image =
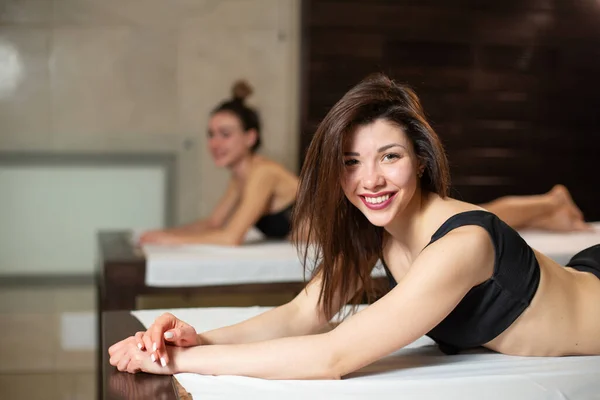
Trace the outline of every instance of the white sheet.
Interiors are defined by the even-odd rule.
[[[188,287],[208,285],[224,285],[248,283],[296,282],[304,280],[304,272],[298,257],[298,251],[288,242],[263,242],[249,241],[245,245],[237,247],[197,245],[173,247],[149,245],[143,247],[147,260],[145,281],[147,286],[162,287]],[[592,245],[600,243],[600,222],[594,224],[595,232],[555,233],[536,231],[527,231],[521,232],[524,239],[534,248],[564,265],[576,252]],[[374,275],[383,276],[384,272],[381,268],[377,268]],[[257,239],[254,233],[251,238]]]
[[[600,357],[577,357],[543,358],[507,356],[483,350],[452,356],[443,355],[429,338],[423,337],[405,348],[363,369],[340,381],[272,381],[254,378],[229,376],[204,376],[193,374],[177,374],[177,379],[195,399],[282,398],[289,399],[338,399],[343,398],[423,400],[432,399],[528,399],[600,399]],[[211,308],[164,310],[145,310],[132,312],[147,328],[161,312],[169,311],[193,325],[199,332],[238,322],[258,314],[268,309],[259,307],[244,308]]]
[[[304,271],[296,250],[290,242],[263,242],[234,247],[201,245],[173,247],[149,246],[144,246],[144,252],[146,256],[146,282],[147,286],[166,287],[218,285],[228,285],[248,283],[295,282],[304,281]]]
[[[526,231],[520,232],[521,235],[531,247],[550,257],[562,265],[565,265],[570,259],[574,255],[578,252],[586,248],[600,243],[600,222],[596,222],[592,224],[594,231],[588,232],[555,233],[540,231]]]

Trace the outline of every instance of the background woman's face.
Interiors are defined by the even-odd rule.
[[[255,135],[244,131],[242,123],[236,115],[230,112],[224,111],[220,111],[211,116],[208,126],[208,146],[211,154],[216,165],[222,167],[229,167],[251,153],[251,148],[255,140]]]

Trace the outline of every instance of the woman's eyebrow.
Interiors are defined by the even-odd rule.
[[[392,143],[381,147],[378,149],[378,153],[379,153],[383,152],[391,148],[396,147],[401,147],[405,149],[406,151],[406,147],[403,145],[396,143]],[[361,155],[357,152],[344,152],[344,156],[358,156]]]
[[[380,153],[385,151],[391,148],[396,147],[401,147],[405,149],[406,151],[406,147],[403,145],[396,143],[393,143],[386,145],[379,148],[378,151]]]

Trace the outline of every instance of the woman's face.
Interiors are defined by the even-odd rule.
[[[411,142],[401,128],[383,119],[379,119],[372,123],[357,127],[349,137],[344,146],[344,172],[342,182],[342,188],[348,200],[360,210],[373,225],[385,227],[400,213],[405,209],[413,196],[418,186],[417,172],[420,166]]]
[[[256,140],[256,132],[253,130],[245,132],[239,118],[233,113],[225,111],[220,111],[211,116],[208,126],[208,146],[211,154],[216,165],[222,167],[230,167],[251,153],[251,148]]]

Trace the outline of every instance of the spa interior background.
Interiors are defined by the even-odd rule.
[[[188,221],[210,211],[224,189],[226,172],[215,168],[205,148],[206,115],[216,103],[228,96],[231,82],[243,76],[256,88],[252,100],[264,120],[263,152],[297,173],[312,132],[327,110],[349,87],[371,72],[383,71],[414,86],[448,150],[453,174],[453,195],[477,203],[507,194],[532,194],[547,191],[556,183],[565,183],[588,220],[600,220],[600,189],[597,164],[600,126],[600,4],[597,0],[443,1],[187,0],[0,0],[0,327],[0,399],[95,399],[95,297],[94,274],[97,259],[96,232],[100,230],[142,229]],[[141,307],[200,305],[200,298],[141,299]],[[260,298],[230,299],[232,303],[255,304]]]

